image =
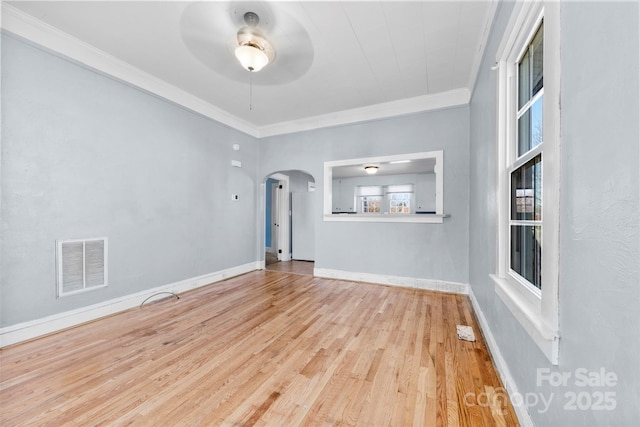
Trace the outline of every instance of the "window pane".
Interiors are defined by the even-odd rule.
[[[524,154],[541,143],[543,139],[543,95],[536,100],[536,101],[518,120],[518,157]]]
[[[541,248],[542,226],[525,226],[513,225],[511,228],[511,269],[528,281],[537,288],[541,290]]]
[[[542,157],[539,155],[520,167],[511,174],[511,220],[527,220],[542,221]]]
[[[536,34],[531,44],[532,68],[532,84],[531,97],[533,97],[536,93],[542,89],[543,85],[543,26],[541,25]]]
[[[531,111],[529,108],[518,120],[517,126],[518,128],[518,143],[517,145],[518,149],[517,156],[519,157],[528,152],[531,144],[530,138],[531,132]]]
[[[381,197],[379,196],[369,196],[365,197],[362,197],[362,213],[380,213],[380,209]]]
[[[541,25],[527,49],[518,63],[518,109],[520,109],[543,88],[543,25]]]
[[[406,193],[394,193],[390,195],[390,213],[406,214],[410,213],[410,194]]]
[[[521,109],[524,104],[526,104],[531,97],[530,94],[530,83],[531,79],[530,66],[530,54],[528,49],[518,65],[518,110]]]

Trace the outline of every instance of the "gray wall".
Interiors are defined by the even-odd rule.
[[[298,171],[287,171],[281,172],[289,177],[289,189],[291,193],[300,192],[308,192],[308,182],[316,182],[315,178],[306,172],[297,170]]]
[[[2,203],[1,325],[6,326],[85,306],[128,294],[255,261],[256,223],[256,184],[257,140],[163,100],[100,74],[5,34],[2,39]],[[55,244],[57,239],[101,237],[109,238],[109,288],[56,299]],[[243,168],[231,168],[230,159],[242,160]],[[231,193],[240,193],[240,202],[231,202]],[[234,142],[242,145],[239,153],[232,150]]]
[[[490,39],[471,104],[470,207],[470,284],[480,304],[521,395],[544,394],[545,398],[553,397],[551,407],[544,413],[542,405],[530,406],[529,411],[537,426],[625,426],[640,425],[639,392],[640,316],[639,257],[639,178],[638,77],[639,61],[638,2],[617,3],[563,2],[561,6],[561,100],[560,269],[559,283],[560,319],[560,365],[552,367],[547,360],[496,295],[489,274],[496,271],[496,143],[496,75],[490,70],[497,47],[512,9],[511,4],[502,2]],[[592,393],[614,391],[617,406],[614,411],[564,410],[568,398],[564,393]],[[618,384],[614,387],[577,387],[574,382],[576,370],[599,371],[600,367],[617,374]],[[536,372],[539,367],[573,375],[565,388],[536,385]]]
[[[444,150],[444,211],[452,216],[442,224],[328,222],[322,221],[322,210],[318,209],[316,216],[316,267],[321,268],[468,283],[468,192],[469,110],[467,106],[388,119],[260,139],[260,153],[259,176],[265,176],[279,170],[299,169],[307,171],[315,177],[317,191],[320,196],[323,190],[323,166],[325,161],[439,150]]]

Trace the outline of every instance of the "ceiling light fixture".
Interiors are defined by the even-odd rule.
[[[378,169],[378,166],[374,165],[368,165],[364,167],[364,171],[365,170],[367,174],[372,174],[370,175],[377,173]]]
[[[275,53],[271,45],[259,31],[256,26],[259,22],[259,18],[257,14],[253,12],[246,12],[244,15],[244,20],[247,25],[241,28],[237,34],[237,41],[238,45],[235,50],[235,55],[242,67],[251,72],[257,72],[270,63],[275,57]]]
[[[266,54],[261,50],[259,46],[251,42],[237,47],[234,54],[244,68],[251,72],[255,72],[259,71],[270,62]]]

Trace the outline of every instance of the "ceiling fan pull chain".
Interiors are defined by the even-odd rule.
[[[249,71],[250,77],[250,97],[249,101],[250,106],[250,110],[252,110],[252,78],[253,72]]]

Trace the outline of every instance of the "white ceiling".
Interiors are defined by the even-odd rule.
[[[256,136],[262,136],[294,130],[363,120],[467,103],[472,89],[495,7],[493,0],[468,1],[449,0],[445,1],[331,1],[242,2],[130,1],[30,1],[4,2],[2,27],[90,65],[122,78]],[[231,46],[245,10],[256,11],[261,17],[261,27],[276,51],[275,61],[253,76],[241,67],[233,55]],[[252,99],[250,104],[250,77],[252,77]]]

